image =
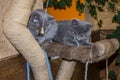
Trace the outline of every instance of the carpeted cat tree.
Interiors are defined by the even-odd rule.
[[[13,45],[24,57],[30,64],[34,74],[35,80],[49,80],[49,78],[47,70],[47,66],[46,66],[44,54],[42,52],[41,48],[37,42],[36,42],[34,38],[30,32],[26,27],[29,17],[30,14],[32,9],[43,8],[38,6],[42,4],[41,0],[13,0],[11,5],[4,16],[3,23],[3,28],[4,34]],[[109,40],[105,40],[94,43],[94,46],[91,48],[83,46],[79,47],[74,47],[66,46],[62,44],[56,43],[47,44],[43,44],[42,47],[47,51],[49,56],[59,56],[66,59],[73,60],[71,59],[79,60],[84,63],[85,62],[89,59],[93,62],[96,62],[107,59],[108,58],[113,55],[118,48],[119,48],[119,44],[117,40],[115,39],[111,39]],[[58,78],[57,80],[64,80],[65,77],[67,77],[66,75],[62,75],[63,78],[61,78],[59,77],[60,75],[58,73]],[[69,73],[68,67],[67,65],[67,73]],[[63,73],[66,72],[66,71],[62,71],[59,73]],[[61,65],[66,66],[64,63]],[[73,66],[75,65],[73,62]],[[69,77],[71,77],[71,76],[67,76]],[[35,4],[36,2],[36,6]]]

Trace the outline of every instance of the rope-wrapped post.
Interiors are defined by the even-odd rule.
[[[35,0],[35,2],[33,3],[35,3],[32,10],[41,9],[43,9],[43,0]],[[41,7],[41,5],[42,5],[42,6]]]
[[[57,75],[56,80],[71,80],[72,76],[73,73],[76,65],[76,62],[74,61],[69,61],[63,60],[61,64],[60,68]]]
[[[119,43],[117,39],[105,39],[107,40],[102,40],[95,43],[92,49],[92,53],[93,57],[92,61],[95,62],[97,62],[108,59],[109,58],[114,54],[115,54],[116,50],[117,51],[119,47]]]
[[[115,52],[119,47],[119,43],[117,39],[104,39],[106,40],[102,40],[95,43],[94,44],[92,48],[86,46],[82,46],[78,47],[68,46],[58,43],[54,43],[46,44],[46,43],[41,46],[47,51],[49,56],[61,56],[59,57],[64,58],[70,60],[75,59],[73,60],[78,60],[84,63],[88,61],[89,58],[91,60],[89,61],[96,62],[97,62],[107,59],[114,54],[115,54]]]
[[[36,80],[49,80],[48,71],[47,72],[47,67],[44,55],[42,52],[42,51],[39,45],[34,38],[30,32],[26,27],[31,11],[31,10],[33,6],[33,4],[35,0],[14,0],[4,16],[3,23],[3,30],[5,35],[8,39],[13,45],[24,57],[30,64],[31,68],[32,68],[35,79]]]

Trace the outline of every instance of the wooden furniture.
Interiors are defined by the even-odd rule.
[[[27,80],[26,73],[26,62],[24,58],[20,55],[17,55],[19,56],[3,59],[5,60],[0,61],[0,80]],[[32,73],[31,75],[31,80],[33,80]]]

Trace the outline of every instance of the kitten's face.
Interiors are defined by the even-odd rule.
[[[72,26],[72,30],[71,31],[73,35],[74,40],[80,41],[85,40],[87,40],[89,37],[91,33],[92,24],[85,22],[79,20],[73,19],[71,23]]]
[[[53,17],[48,14],[45,15],[45,12],[42,10],[36,10],[32,12],[30,17],[28,25],[34,30],[38,31],[39,32],[38,30],[41,30],[42,26],[43,27],[45,31],[44,31],[45,33],[47,29],[48,30],[50,28],[49,24],[54,21],[54,17]],[[43,24],[44,21],[44,26]]]
[[[40,15],[36,13],[33,13],[31,16],[31,23],[30,23],[35,30],[40,29],[41,25],[42,25],[42,21],[40,19]]]

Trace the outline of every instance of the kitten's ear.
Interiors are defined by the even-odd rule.
[[[40,19],[40,15],[38,13],[34,12],[33,12],[30,17],[30,19],[34,22],[38,22]]]
[[[93,27],[92,23],[87,23],[86,25],[87,27],[92,28]]]
[[[86,31],[90,31],[93,25],[91,23],[87,23],[86,26],[87,27]]]
[[[35,19],[39,19],[40,18],[39,14],[35,13],[33,15],[34,20]]]
[[[56,21],[55,20],[55,18],[53,16],[49,15],[47,16],[49,21],[52,22]]]
[[[78,24],[78,20],[76,19],[72,19],[71,23],[73,26],[77,26]]]
[[[53,16],[48,15],[48,20],[52,20],[55,19]]]

